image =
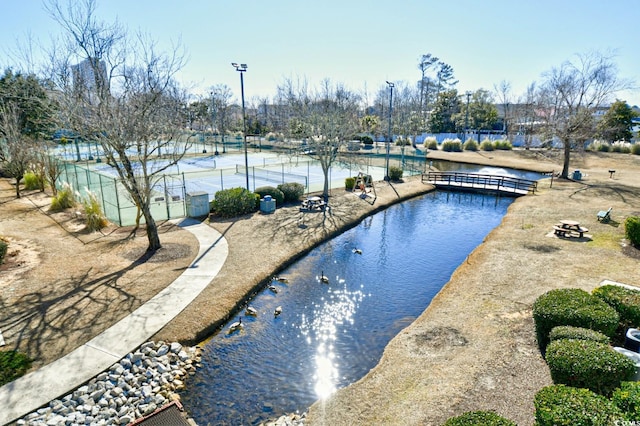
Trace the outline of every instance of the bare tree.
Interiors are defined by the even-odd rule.
[[[157,225],[151,213],[150,204],[153,190],[165,170],[179,162],[188,148],[188,144],[178,142],[177,138],[182,130],[187,102],[185,93],[174,80],[175,73],[184,66],[184,54],[179,45],[167,53],[158,52],[153,40],[142,34],[131,37],[117,22],[110,24],[101,21],[96,17],[96,0],[71,1],[64,8],[58,0],[52,0],[47,3],[48,10],[55,21],[65,30],[64,45],[68,48],[61,52],[52,52],[53,64],[51,77],[64,98],[64,118],[69,128],[87,140],[95,140],[100,144],[108,163],[114,167],[129,195],[144,217],[149,252],[161,248]]]
[[[22,133],[21,128],[20,110],[15,102],[6,102],[4,101],[0,103],[0,161],[4,170],[7,174],[15,179],[16,198],[20,198],[20,183],[34,158],[33,152],[35,143],[28,137]]]
[[[544,123],[543,132],[549,137],[556,137],[564,144],[564,159],[561,177],[568,178],[571,150],[592,136],[595,129],[594,112],[596,108],[605,104],[617,92],[630,87],[630,82],[617,78],[617,68],[610,56],[595,52],[578,55],[574,62],[567,61],[543,74],[544,79],[538,93],[538,109],[540,116]]]
[[[503,116],[503,129],[506,136],[509,140],[509,132],[510,130],[509,126],[511,119],[513,104],[511,97],[511,83],[505,80],[503,80],[494,86],[494,90],[498,98],[498,101],[502,104]]]

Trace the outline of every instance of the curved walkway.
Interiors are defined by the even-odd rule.
[[[192,302],[220,271],[228,255],[228,243],[219,232],[207,225],[193,219],[182,219],[178,225],[195,235],[199,243],[199,253],[187,269],[171,284],[133,312],[94,338],[65,356],[0,388],[0,424],[4,425],[16,420],[80,386],[111,366],[153,336]]]

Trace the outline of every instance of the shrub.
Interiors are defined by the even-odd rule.
[[[297,202],[304,193],[305,189],[305,186],[299,183],[295,182],[286,183],[280,184],[276,187],[284,194],[284,202]]]
[[[39,190],[44,188],[45,182],[44,177],[37,174],[33,172],[26,172],[23,177],[24,185],[26,190]]]
[[[636,216],[629,216],[625,221],[625,235],[632,245],[640,249],[640,217]]]
[[[108,221],[104,214],[101,206],[97,198],[96,194],[92,192],[87,190],[87,198],[83,200],[83,205],[84,211],[86,218],[86,225],[88,230],[92,232],[99,230],[107,226]]]
[[[259,195],[259,198],[264,198],[265,195],[270,195],[276,202],[276,206],[280,206],[284,203],[285,197],[284,193],[280,189],[270,186],[264,186],[254,189],[254,193]]]
[[[621,153],[627,153],[627,154],[631,152],[631,148],[630,148],[629,144],[623,141],[617,141],[619,142],[614,142],[611,147],[612,152]]]
[[[623,417],[621,411],[609,400],[586,389],[581,389],[559,385],[552,385],[541,389],[535,396],[534,401],[536,426],[572,426],[577,425],[608,426]]]
[[[558,326],[553,328],[549,334],[549,339],[551,342],[556,340],[565,339],[588,340],[604,344],[609,344],[611,338],[601,333],[587,328],[568,326]]]
[[[348,177],[346,178],[345,179],[345,189],[349,191],[353,190],[353,187],[354,189],[356,179],[352,177]]]
[[[1,238],[0,239],[0,265],[3,263],[7,253],[8,249],[8,242]]]
[[[476,141],[470,138],[466,140],[463,147],[465,151],[478,151],[478,145]]]
[[[506,140],[495,140],[494,145],[495,149],[500,150],[511,150],[514,148],[513,147],[510,141]]]
[[[640,155],[640,143],[634,143],[631,147],[631,153],[635,155]]]
[[[398,137],[394,142],[394,145],[399,146],[407,146],[411,145],[411,142],[409,138]]]
[[[438,150],[438,143],[435,137],[426,137],[423,144],[425,149],[436,150]]]
[[[215,195],[215,199],[210,202],[210,208],[218,215],[222,217],[233,217],[254,212],[258,209],[259,196],[256,194],[243,188],[234,188],[230,189],[217,191]]]
[[[27,357],[26,355],[14,350],[7,351],[0,351],[0,386],[10,382],[25,374],[31,366],[32,360]]]
[[[592,294],[602,300],[617,311],[620,317],[619,324],[619,331],[625,333],[627,328],[640,326],[640,291],[630,289],[619,286],[611,285],[604,285],[593,290]]]
[[[595,146],[597,147],[595,147],[598,152],[610,152],[611,150],[611,145],[605,142],[606,143],[600,143]]]
[[[598,331],[610,337],[614,335],[618,325],[619,317],[615,310],[598,298],[581,289],[554,289],[537,298],[533,306],[533,314],[538,344],[543,355],[549,340],[549,333],[555,326],[567,325],[587,328]]]
[[[622,382],[619,388],[614,391],[611,400],[624,414],[624,419],[631,421],[640,421],[640,382],[632,381],[634,382]]]
[[[374,141],[372,137],[367,135],[364,135],[360,137],[361,142],[362,142],[367,145],[373,145]]]
[[[50,207],[52,211],[61,211],[74,206],[77,204],[76,198],[76,194],[70,184],[65,182],[62,187],[52,199],[51,205]]]
[[[480,149],[483,151],[491,151],[495,150],[494,145],[490,140],[486,139],[482,141],[480,145]]]
[[[450,418],[445,422],[443,426],[517,426],[516,423],[503,417],[492,411],[474,411],[470,412],[467,412],[455,417]]]
[[[629,380],[634,376],[636,369],[634,362],[624,355],[615,351],[611,346],[593,341],[569,339],[562,339],[551,342],[547,347],[546,358],[554,383],[589,389],[594,392],[608,396],[624,381]]]
[[[402,178],[403,173],[403,169],[397,166],[390,166],[389,169],[389,178],[393,181],[400,181]]]
[[[453,140],[451,139],[445,139],[442,144],[442,149],[443,151],[452,152],[462,152],[462,144],[460,140],[458,139]]]

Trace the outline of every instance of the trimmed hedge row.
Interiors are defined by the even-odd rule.
[[[563,384],[580,388],[585,388],[602,395],[609,396],[620,386],[621,382],[629,380],[634,376],[636,369],[635,364],[626,356],[617,352],[609,345],[587,340],[563,339],[551,342],[547,347],[546,358],[554,384]]]
[[[443,426],[517,426],[516,423],[503,417],[492,411],[471,411],[455,417],[450,418],[445,422]]]
[[[640,382],[632,381],[634,382],[623,382],[619,388],[615,390],[611,399],[614,404],[624,413],[624,419],[631,421],[640,421]]]
[[[283,193],[284,197],[284,202],[297,202],[304,193],[305,189],[305,186],[299,183],[295,182],[291,182],[289,183],[285,183],[277,185],[277,189]]]
[[[210,202],[210,209],[218,215],[225,218],[234,217],[257,211],[259,204],[259,196],[256,194],[243,188],[233,188],[225,190],[217,191],[215,195],[215,199]]]
[[[610,344],[610,338],[602,333],[587,328],[568,326],[558,326],[553,328],[549,334],[550,343],[556,340],[565,339],[588,340],[604,344]]]
[[[10,382],[25,374],[31,366],[32,362],[25,354],[14,350],[10,350],[8,351],[0,351],[0,386]]]
[[[598,298],[581,289],[554,289],[542,295],[533,303],[533,314],[538,344],[543,355],[549,342],[549,333],[554,327],[565,325],[588,328],[602,333],[609,337],[613,336],[617,328],[619,320],[619,315],[614,309]]]
[[[627,328],[636,328],[640,326],[640,291],[638,291],[614,285],[604,285],[593,290],[592,294],[602,300],[617,311],[619,315],[620,331],[624,334]]]
[[[268,195],[272,197],[276,202],[276,206],[280,206],[284,203],[285,197],[284,193],[280,189],[270,186],[265,186],[261,187],[255,188],[254,193],[258,195],[261,200],[264,196]]]
[[[5,257],[8,250],[8,243],[2,239],[0,237],[0,266],[4,261]]]
[[[536,395],[534,401],[536,426],[572,426],[579,425],[606,426],[613,425],[615,421],[623,418],[623,413],[612,401],[587,389],[581,389],[560,385],[551,385],[540,390]]]
[[[640,248],[640,217],[636,216],[631,216],[626,218],[625,223],[625,234],[626,238],[630,241],[633,246]]]

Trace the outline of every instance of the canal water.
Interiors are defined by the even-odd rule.
[[[327,397],[336,390],[358,380],[377,364],[387,343],[422,313],[456,268],[502,219],[513,199],[489,195],[437,191],[393,206],[365,220],[357,226],[318,247],[281,273],[289,282],[272,281],[273,290],[267,288],[248,303],[259,312],[255,317],[240,311],[229,323],[242,319],[243,329],[229,334],[227,326],[204,344],[202,366],[187,382],[187,390],[181,394],[183,405],[200,426],[254,424],[291,412],[304,412],[315,400]],[[283,313],[276,316],[273,312],[280,306]],[[328,283],[322,283],[321,275],[328,277]]]

